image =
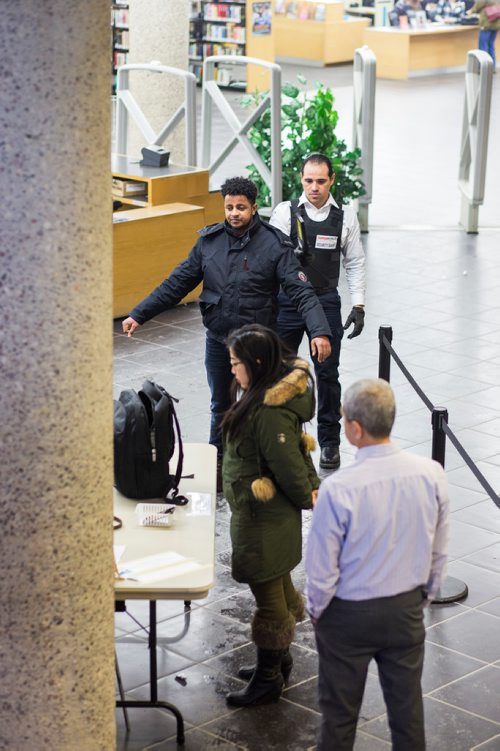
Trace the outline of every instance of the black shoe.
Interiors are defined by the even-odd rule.
[[[233,706],[246,706],[272,703],[279,700],[284,684],[283,677],[281,671],[282,650],[265,650],[258,647],[257,654],[257,663],[255,671],[245,689],[227,694],[226,699],[227,703]]]
[[[338,446],[323,446],[321,450],[319,465],[321,469],[334,470],[338,469],[340,465],[340,455]]]
[[[281,673],[286,684],[293,668],[293,658],[288,648],[283,651],[281,662]],[[250,666],[243,666],[239,669],[238,674],[239,677],[245,680],[250,680],[255,672],[256,665],[252,665]]]

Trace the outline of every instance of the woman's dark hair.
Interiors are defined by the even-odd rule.
[[[285,376],[294,370],[301,367],[295,364],[295,356],[287,346],[273,330],[258,324],[248,324],[230,333],[226,341],[227,346],[245,367],[249,378],[249,384],[240,399],[236,400],[239,387],[237,383],[233,380],[232,388],[233,404],[226,413],[222,422],[222,428],[224,435],[232,439],[236,438],[241,433],[243,425],[257,406],[262,403],[266,390],[275,384]],[[312,379],[308,370],[304,369],[312,386]]]
[[[221,190],[222,197],[243,195],[249,200],[252,205],[256,203],[257,193],[258,193],[256,185],[249,179],[242,177],[235,177],[229,178],[222,184],[220,191]]]

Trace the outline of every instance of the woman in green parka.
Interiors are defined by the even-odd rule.
[[[275,332],[257,324],[251,324],[232,332],[227,340],[234,379],[235,401],[223,420],[224,451],[223,468],[223,489],[231,509],[232,575],[237,581],[248,583],[256,601],[256,610],[252,623],[252,638],[257,648],[257,665],[239,670],[239,676],[251,679],[244,690],[227,694],[227,700],[231,705],[242,706],[277,701],[293,665],[289,650],[296,622],[304,617],[303,597],[295,590],[290,574],[300,561],[302,553],[301,511],[312,507],[320,483],[310,456],[315,440],[303,432],[303,424],[312,419],[314,412],[314,391],[307,362],[285,353],[283,344]]]

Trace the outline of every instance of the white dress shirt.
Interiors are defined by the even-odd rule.
[[[331,475],[321,484],[309,534],[305,561],[307,605],[309,613],[318,619],[335,596],[347,600],[363,600],[392,596],[423,586],[429,600],[435,596],[444,575],[448,535],[448,492],[445,472],[437,462],[399,449],[393,442],[364,447],[357,451],[355,462]]]
[[[343,206],[344,216],[341,243],[342,263],[345,269],[347,282],[353,305],[364,305],[365,297],[365,257],[360,237],[360,228],[356,213],[351,206]],[[290,201],[286,201],[277,205],[273,211],[269,222],[289,237],[291,233]],[[299,206],[303,204],[309,218],[313,221],[323,222],[328,216],[331,204],[338,207],[331,194],[326,202],[321,208],[317,208],[309,202],[303,192],[299,200]]]

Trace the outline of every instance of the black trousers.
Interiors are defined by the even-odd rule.
[[[317,751],[351,751],[354,744],[358,716],[362,701],[369,663],[372,658],[377,662],[380,682],[386,704],[394,751],[424,751],[425,743],[421,677],[424,657],[423,592],[420,588],[396,596],[360,601],[351,601],[334,598],[317,623],[315,629],[319,660],[319,700],[322,716]]]
[[[341,300],[337,290],[331,290],[323,293],[317,293],[332,333],[331,345],[332,353],[322,364],[313,359],[317,385],[317,407],[318,441],[321,448],[328,446],[339,446],[340,441],[341,399],[341,388],[339,380],[339,363],[341,343],[344,332],[341,317]],[[278,299],[280,306],[278,320],[278,332],[280,336],[293,351],[297,353],[306,328],[303,318],[284,293],[280,292]]]

